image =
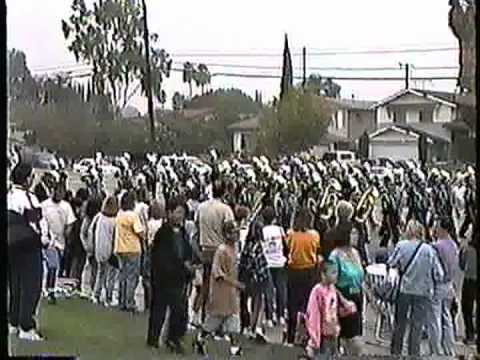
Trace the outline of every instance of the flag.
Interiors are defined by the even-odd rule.
[[[291,56],[288,44],[288,38],[286,33],[285,36],[285,40],[283,56],[283,60],[282,75],[281,82],[280,101],[287,92],[293,85],[293,72]]]

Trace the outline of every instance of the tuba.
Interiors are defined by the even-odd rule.
[[[367,220],[374,208],[376,201],[378,197],[378,191],[374,186],[370,186],[363,194],[360,199],[356,207],[355,212],[355,221],[360,222],[358,223],[363,223]]]
[[[334,213],[337,204],[339,199],[338,193],[341,191],[341,186],[339,182],[335,178],[331,178],[329,183],[325,190],[319,205],[319,209],[320,217],[325,220],[330,220]]]

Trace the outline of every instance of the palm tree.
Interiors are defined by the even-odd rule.
[[[184,83],[188,83],[189,87],[189,99],[193,98],[192,97],[192,82],[194,74],[194,66],[190,62],[186,62],[184,63],[183,76],[183,81]]]
[[[211,81],[211,75],[209,71],[207,66],[204,64],[199,64],[196,70],[194,71],[193,78],[196,84],[196,86],[201,88],[201,94],[204,95],[205,91],[205,86],[209,85]]]

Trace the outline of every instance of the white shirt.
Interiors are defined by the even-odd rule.
[[[157,232],[159,230],[163,223],[163,219],[157,219],[159,220],[151,219],[148,222],[147,226],[148,232],[148,245],[154,244],[153,243],[154,239]]]
[[[262,231],[263,233],[263,250],[269,267],[274,268],[283,267],[287,260],[284,255],[283,240],[285,238],[285,234],[283,228],[277,225],[269,225],[264,227]]]
[[[23,215],[25,210],[32,209],[32,204],[34,208],[41,208],[40,204],[37,198],[34,194],[30,193],[29,194],[31,205],[25,190],[21,187],[17,185],[13,185],[11,189],[7,192],[7,210],[13,211],[19,214]],[[39,222],[40,229],[36,224],[30,223],[31,228],[41,235],[41,240],[43,244],[48,244],[50,241],[48,224],[44,217],[42,217]]]
[[[53,240],[57,242],[60,247],[64,247],[66,241],[65,237],[65,233],[67,226],[72,225],[76,221],[76,217],[70,204],[63,200],[58,203],[56,203],[50,198],[41,203],[42,211],[43,215],[48,223],[51,234],[53,236]]]

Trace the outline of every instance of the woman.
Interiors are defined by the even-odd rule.
[[[293,345],[297,324],[297,317],[299,312],[305,313],[307,307],[308,299],[311,290],[316,282],[316,270],[320,248],[320,237],[316,231],[309,230],[309,227],[312,222],[312,216],[308,209],[303,208],[298,211],[295,218],[293,229],[288,232],[286,244],[287,248],[287,294],[288,304],[287,343],[289,346]]]
[[[95,240],[95,257],[97,265],[97,273],[94,292],[93,303],[100,303],[102,292],[105,289],[105,297],[104,306],[109,307],[112,305],[112,299],[113,291],[117,274],[117,269],[112,264],[113,247],[115,223],[115,218],[118,212],[118,204],[115,196],[110,196],[105,199],[96,225]]]
[[[433,305],[432,301],[435,289],[435,285],[444,280],[444,272],[438,256],[432,245],[425,244],[425,229],[423,225],[414,219],[407,223],[406,234],[407,239],[398,242],[393,253],[388,260],[387,266],[398,269],[401,276],[400,284],[398,286],[398,295],[395,301],[396,306],[395,313],[395,323],[390,350],[392,355],[398,356],[402,354],[403,344],[407,326],[410,327],[408,341],[408,356],[420,356],[420,347],[422,339],[422,332],[430,320],[428,314],[433,312]]]
[[[77,219],[73,225],[67,243],[69,244],[68,248],[69,248],[71,258],[70,277],[77,280],[77,290],[81,290],[81,277],[83,268],[85,264],[86,259],[86,255],[81,239],[81,231],[83,223],[84,217],[82,213],[84,205],[84,202],[81,196],[81,189],[76,192],[75,200],[72,205],[75,215]]]
[[[90,297],[95,285],[97,266],[94,254],[93,235],[93,223],[94,219],[101,210],[102,203],[102,199],[98,197],[93,197],[87,201],[85,211],[85,216],[82,222],[80,233],[81,244],[85,252],[86,260],[81,276],[81,283],[82,295],[87,298]]]
[[[337,206],[336,211],[336,215],[337,223],[334,230],[335,238],[335,248],[329,255],[329,260],[337,265],[338,270],[336,287],[345,298],[355,303],[357,311],[349,316],[345,317],[340,320],[340,325],[341,329],[339,337],[343,341],[345,350],[348,355],[359,355],[361,350],[357,338],[363,334],[363,323],[362,319],[363,305],[363,296],[362,285],[364,278],[364,272],[360,255],[358,251],[351,245],[351,231],[353,226],[351,220],[354,213],[354,209],[350,202],[344,201],[340,201]]]
[[[271,280],[267,289],[266,304],[266,314],[267,322],[270,328],[272,320],[274,309],[276,309],[276,319],[281,326],[285,326],[285,318],[286,298],[287,294],[286,287],[286,263],[285,250],[284,246],[286,237],[282,227],[274,223],[275,219],[275,210],[271,207],[266,207],[262,214],[264,222],[264,226],[262,232],[263,249],[268,265],[271,277]]]
[[[118,258],[120,267],[119,280],[119,286],[120,290],[119,303],[121,311],[136,312],[135,295],[135,291],[138,285],[140,272],[141,250],[142,248],[141,243],[144,236],[145,230],[138,214],[134,211],[136,199],[134,192],[127,192],[122,196],[121,203],[121,209],[116,217],[115,226],[116,227],[115,236],[114,252]]]
[[[172,352],[179,353],[184,352],[180,339],[185,335],[187,327],[187,285],[191,278],[192,273],[191,266],[191,249],[188,238],[183,225],[186,214],[184,205],[176,198],[171,198],[167,203],[167,216],[168,220],[157,232],[154,238],[151,254],[151,275],[152,293],[148,328],[147,345],[151,347],[157,347],[167,310],[170,309],[170,315],[166,345]]]
[[[250,227],[240,259],[239,270],[239,280],[245,285],[246,289],[245,293],[241,295],[242,299],[241,303],[243,316],[242,327],[246,328],[248,325],[247,336],[266,342],[267,340],[263,330],[259,325],[260,321],[260,316],[263,309],[263,300],[266,294],[266,290],[271,280],[267,261],[264,254],[262,243],[262,234],[263,224],[255,221]],[[248,313],[247,306],[249,298],[251,300],[252,308],[251,317]]]

